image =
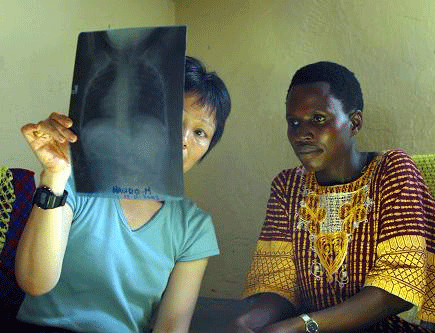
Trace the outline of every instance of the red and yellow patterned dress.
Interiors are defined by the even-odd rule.
[[[247,279],[244,297],[263,292],[272,292],[280,295],[308,312],[314,312],[340,303],[355,294],[364,286],[376,286],[415,305],[413,309],[400,315],[405,321],[396,316],[389,317],[366,332],[430,332],[415,325],[408,324],[408,320],[417,324],[421,320],[435,323],[435,201],[430,195],[418,170],[409,156],[402,151],[392,150],[376,156],[359,179],[351,183],[333,186],[322,186],[317,183],[314,173],[305,171],[303,167],[282,171],[273,181],[265,219]]]

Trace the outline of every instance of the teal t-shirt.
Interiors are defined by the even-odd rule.
[[[166,201],[158,213],[146,224],[137,230],[131,230],[123,213],[118,199],[79,195],[75,194],[69,182],[67,188],[69,194],[67,202],[73,210],[73,219],[59,282],[49,293],[38,297],[26,296],[18,314],[19,320],[40,325],[60,327],[79,332],[148,332],[152,315],[158,307],[175,262],[190,261],[220,254],[211,218],[193,203],[187,200]]]

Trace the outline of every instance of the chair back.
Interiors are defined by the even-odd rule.
[[[20,289],[16,281],[14,268],[15,264],[15,259],[18,242],[26,223],[32,207],[32,199],[35,189],[34,172],[23,169],[10,169],[0,168],[0,179],[0,322],[6,322],[10,320],[14,320],[24,296],[24,292]]]
[[[411,157],[420,171],[424,180],[430,191],[431,195],[435,198],[435,154],[428,154],[424,155],[415,155]]]

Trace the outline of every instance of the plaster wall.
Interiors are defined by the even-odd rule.
[[[291,0],[141,0],[69,0],[25,1],[3,0],[0,4],[0,164],[38,170],[39,166],[18,130],[24,123],[41,120],[54,111],[67,113],[68,109],[77,35],[82,31],[141,26],[188,24],[188,53],[201,59],[220,74],[229,87],[233,103],[233,110],[221,142],[209,156],[186,176],[186,194],[213,216],[222,254],[210,260],[201,292],[203,296],[220,297],[237,297],[240,293],[263,218],[271,180],[281,170],[298,164],[287,141],[284,114],[284,101],[288,85],[295,70],[308,63],[320,60],[329,60],[341,63],[355,72],[361,83],[365,99],[364,126],[358,137],[360,150],[380,150],[400,147],[412,153],[434,153],[435,121],[435,2],[428,0],[307,0],[303,1]]]
[[[189,53],[200,58],[223,77],[229,88],[233,103],[233,109],[221,142],[209,156],[186,176],[186,191],[188,196],[212,214],[220,243],[222,255],[210,260],[203,285],[202,295],[214,297],[237,297],[242,290],[251,255],[262,224],[271,181],[278,172],[298,164],[286,137],[285,96],[293,73],[302,65],[321,60],[328,60],[340,63],[354,71],[362,86],[365,102],[363,130],[357,135],[360,150],[377,151],[392,148],[401,148],[412,154],[435,152],[435,8],[435,2],[431,0],[355,0],[220,0],[178,0],[176,4],[176,24],[188,24]]]
[[[0,4],[0,136],[0,165],[39,170],[39,165],[21,135],[20,127],[29,122],[36,122],[47,117],[52,112],[68,113],[78,32],[133,27],[171,25],[175,24],[175,6],[172,0],[67,0],[49,0],[45,1],[29,0],[24,1],[2,0]]]

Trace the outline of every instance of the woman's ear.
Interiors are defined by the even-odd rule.
[[[350,120],[352,125],[351,132],[352,136],[356,135],[360,130],[362,128],[363,118],[362,111],[360,110],[353,110],[349,115]]]

